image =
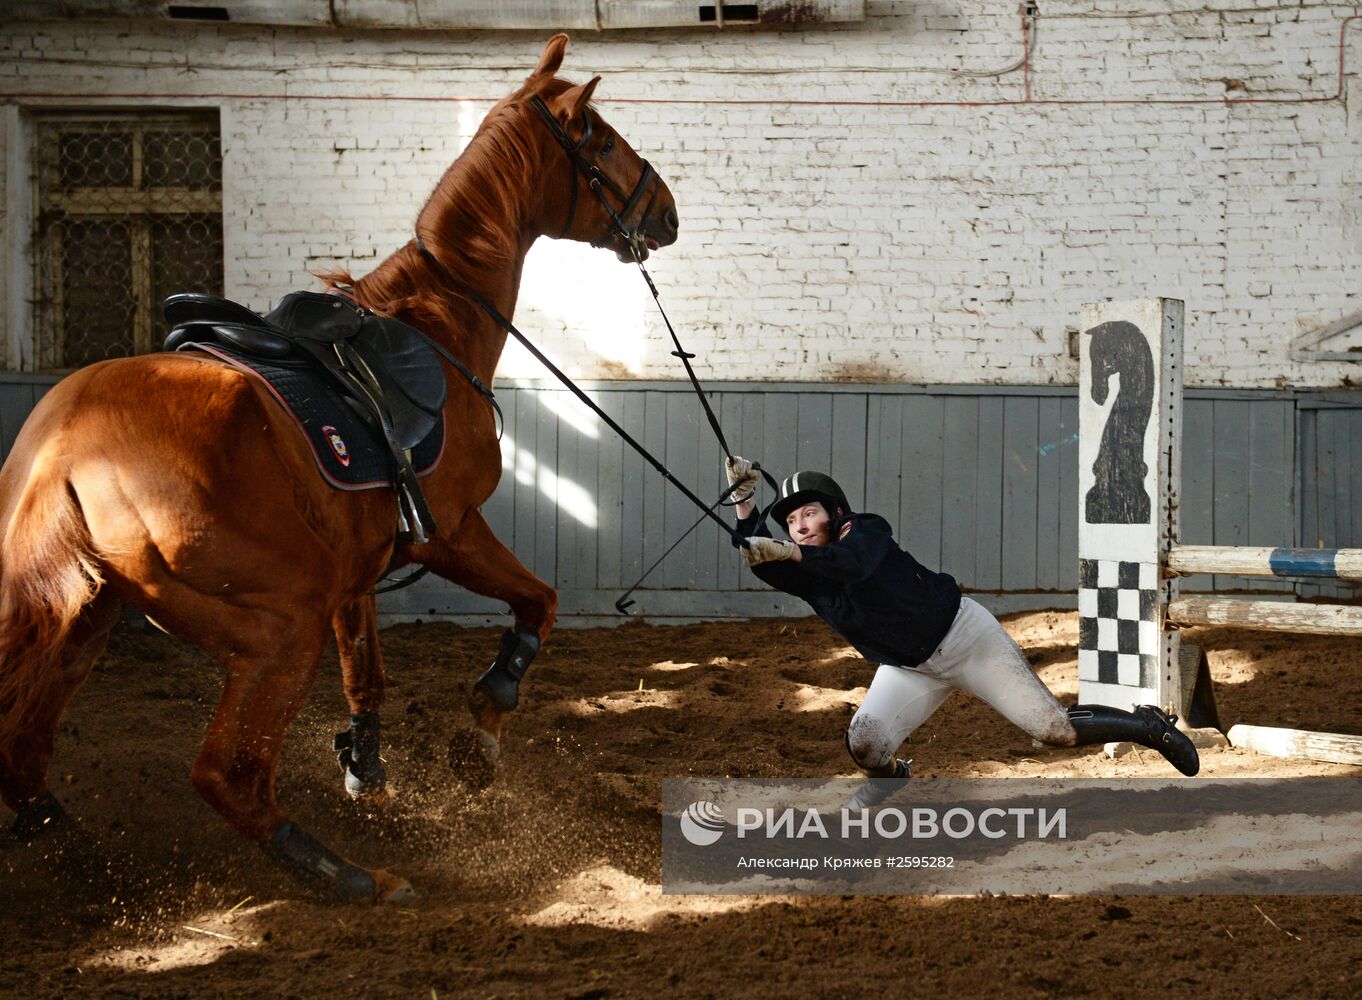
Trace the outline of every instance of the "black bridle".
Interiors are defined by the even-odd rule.
[[[618,235],[626,241],[637,259],[637,247],[662,185],[659,177],[646,159],[642,160],[643,168],[632,192],[627,195],[598,165],[587,158],[584,152],[594,133],[590,110],[582,109],[583,131],[580,141],[574,141],[541,97],[535,94],[530,100],[530,104],[540,116],[559,145],[564,149],[573,167],[567,218],[557,238],[565,238],[571,230],[575,217],[580,180],[585,180],[606,212],[610,220],[600,241],[593,242],[593,247],[607,246],[612,236]],[[648,199],[634,226],[630,229],[624,222],[638,206],[646,193]],[[606,196],[607,190],[624,204],[617,213]]]

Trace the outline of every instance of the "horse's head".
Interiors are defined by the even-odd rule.
[[[516,98],[531,121],[526,126],[540,129],[548,140],[547,155],[555,160],[562,180],[547,187],[540,212],[542,229],[546,234],[612,248],[623,262],[647,258],[649,251],[676,242],[679,222],[673,196],[660,176],[588,103],[601,79],[598,75],[585,84],[574,85],[556,78],[569,38],[562,33],[549,40],[535,69]]]

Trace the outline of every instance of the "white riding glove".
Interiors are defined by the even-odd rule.
[[[740,483],[729,497],[729,501],[735,504],[744,502],[751,499],[759,482],[759,473],[752,468],[752,461],[738,456],[733,456],[725,459],[725,471],[728,483],[730,487]]]
[[[743,556],[749,567],[768,562],[792,559],[799,547],[793,542],[762,536],[754,536],[747,540],[750,547],[742,549]]]

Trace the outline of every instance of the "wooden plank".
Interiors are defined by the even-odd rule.
[[[28,383],[0,383],[0,462],[7,458],[24,423],[36,405],[38,396],[33,385]]]
[[[1003,400],[1002,451],[1002,491],[1000,548],[1001,552],[1001,588],[1005,590],[1033,590],[1038,588],[1039,570],[1038,564],[1039,502],[1040,400],[1035,398],[1013,398]]]
[[[884,453],[885,473],[894,474],[898,482],[899,504],[897,523],[893,524],[899,544],[927,567],[934,570],[942,569],[944,530],[943,521],[946,462],[946,410],[944,397],[919,396],[902,398],[897,401],[900,418],[898,427],[886,419],[883,426],[887,447]],[[885,513],[892,521],[893,513]]]
[[[668,494],[675,488],[649,465],[641,473],[643,480],[643,492],[642,569],[650,566],[664,551],[669,541],[667,527]],[[645,405],[643,416],[642,435],[636,437],[650,453],[665,462],[667,430],[667,398],[670,393],[650,391],[644,393]],[[664,564],[655,570],[645,585],[656,588],[668,586]]]
[[[596,445],[596,464],[598,527],[595,533],[596,549],[595,553],[597,585],[606,590],[622,589],[633,582],[620,579],[621,551],[624,546],[622,534],[624,485],[623,451],[627,447],[616,433],[602,422],[600,430],[601,436]],[[599,392],[598,401],[607,414],[623,427],[623,400],[628,391],[610,391]]]
[[[1233,574],[1237,576],[1271,577],[1294,576],[1328,579],[1362,579],[1362,549],[1300,549],[1257,547],[1173,546],[1168,559],[1168,569],[1180,574],[1203,573]]]
[[[700,413],[698,402],[687,393],[665,393],[664,411],[665,415],[665,451],[653,453],[665,455],[663,461],[676,478],[698,496],[703,492],[699,487],[699,452],[703,418]],[[698,584],[697,574],[698,542],[701,529],[697,529],[682,541],[656,572],[661,585],[670,588],[694,589]],[[664,531],[655,558],[683,535],[701,513],[700,509],[672,484],[666,484],[664,495]],[[709,434],[707,422],[702,429]],[[704,501],[713,498],[701,496]]]
[[[514,503],[514,524],[511,538],[505,540],[522,563],[533,572],[536,565],[536,523],[538,492],[538,457],[536,453],[540,395],[538,391],[523,389],[517,393],[514,420],[517,428]]]
[[[830,474],[845,490],[853,510],[863,510],[866,502],[867,443],[866,438],[867,398],[863,395],[855,396],[839,394],[824,396],[832,402]]]
[[[1058,439],[1061,471],[1059,493],[1060,517],[1059,559],[1060,591],[1076,592],[1078,585],[1079,458],[1080,452],[1078,441],[1079,421],[1079,402],[1076,394],[1061,400],[1062,422]]]
[[[1248,481],[1249,508],[1248,545],[1287,547],[1295,544],[1295,528],[1293,514],[1294,436],[1292,421],[1294,405],[1286,401],[1268,401],[1249,406],[1249,429],[1250,457]],[[1292,584],[1285,581],[1258,582],[1254,584],[1255,589],[1291,592]]]
[[[569,476],[573,493],[574,508],[579,504],[581,509],[571,511],[568,520],[574,521],[574,543],[570,549],[560,545],[560,572],[564,555],[574,562],[573,575],[586,590],[600,587],[597,567],[598,535],[603,520],[600,499],[599,468],[601,434],[614,434],[594,416],[588,418],[584,412],[583,417],[589,421],[580,429],[570,425],[560,426],[560,442],[565,438],[576,439],[575,465]],[[592,396],[599,402],[604,393],[594,392]],[[577,405],[573,399],[568,405]]]
[[[557,537],[560,514],[557,483],[559,417],[550,403],[550,393],[560,407],[567,404],[566,390],[541,390],[535,430],[536,496],[534,532],[535,536],[535,555],[532,571],[551,585],[556,585],[557,571]]]
[[[1362,636],[1362,607],[1354,606],[1294,603],[1282,601],[1258,601],[1229,598],[1196,598],[1182,597],[1171,603],[1168,610],[1169,621],[1180,626],[1211,625],[1302,634]]]
[[[1004,398],[998,396],[980,396],[978,400],[978,436],[979,446],[976,487],[975,551],[976,555],[974,588],[995,591],[1002,588],[1003,496],[1003,459]]]
[[[1355,409],[1332,410],[1335,445],[1335,467],[1334,482],[1336,491],[1334,502],[1335,520],[1331,544],[1340,546],[1355,545],[1353,527],[1359,516],[1356,487],[1362,476],[1362,457],[1357,454],[1359,440],[1356,435],[1362,427]],[[1350,585],[1338,585],[1326,585],[1319,588],[1319,597],[1349,599],[1358,596]]]
[[[1358,502],[1358,498],[1362,498],[1362,456],[1357,452],[1362,443],[1362,410],[1354,409],[1343,415],[1347,426],[1346,438],[1351,444],[1349,463],[1350,475],[1347,495],[1350,501],[1346,506],[1350,516],[1347,524],[1342,526],[1336,543],[1345,546],[1355,546],[1362,545],[1362,503]]]
[[[570,422],[555,414],[558,434],[554,457],[552,481],[555,492],[556,523],[555,546],[555,587],[566,589],[585,589],[586,583],[579,574],[580,568],[574,556],[582,526],[577,509],[575,487],[579,485],[580,469],[580,436]],[[564,401],[555,392],[555,404],[562,405]],[[545,405],[544,409],[552,411],[553,407]],[[570,405],[577,405],[574,399]]]
[[[692,488],[707,505],[712,504],[728,485],[723,470],[724,450],[714,434],[697,402],[692,398],[695,428],[691,433],[695,443],[695,449],[690,484]],[[697,589],[712,590],[719,587],[721,563],[730,562],[726,557],[721,559],[718,544],[722,537],[726,543],[727,535],[710,521],[696,529],[688,543],[694,553],[694,570],[690,586]],[[722,419],[725,394],[709,393],[710,402],[720,420],[730,447],[734,447],[738,428],[728,426]],[[689,527],[702,514],[701,510],[691,505],[691,510],[686,514],[685,527]],[[724,506],[718,509],[719,516],[728,523],[733,523],[732,508]]]
[[[808,391],[797,394],[797,430],[796,464],[800,470],[809,470],[831,474],[832,456],[832,396]]]
[[[776,463],[777,457],[767,453],[765,434],[765,407],[768,394],[764,392],[750,391],[742,394],[741,410],[742,416],[742,456],[758,462],[779,482],[782,472]],[[730,542],[721,540],[721,545],[727,546],[729,554],[725,557],[733,568],[732,572],[736,575],[736,586],[741,590],[765,590],[769,589],[747,568],[739,553],[733,549]],[[763,506],[768,505],[774,500],[774,494],[764,480],[757,493],[758,502]]]
[[[1249,545],[1249,496],[1250,448],[1249,425],[1251,404],[1245,401],[1217,400],[1214,404],[1214,478],[1216,489],[1213,501],[1213,541],[1217,546]],[[1217,576],[1214,580],[1215,590],[1244,589],[1250,585],[1241,578]]]
[[[979,589],[977,566],[977,527],[979,444],[979,400],[971,397],[944,397],[943,454],[941,538],[941,569],[955,577],[962,587]]]
[[[1335,477],[1335,517],[1332,530],[1332,546],[1344,545],[1351,534],[1352,514],[1356,501],[1350,491],[1353,477],[1352,470],[1356,440],[1353,436],[1355,425],[1351,411],[1333,411]]]
[[[659,475],[633,448],[621,442],[621,503],[619,563],[620,571],[619,585],[621,590],[636,581],[655,556],[644,561],[647,550],[645,508],[650,489],[655,492],[661,480]],[[644,436],[648,398],[646,393],[626,391],[617,405],[620,415],[616,418],[624,430],[641,443]]]
[[[766,458],[763,464],[769,469],[778,481],[802,471],[798,465],[797,454],[798,403],[795,395],[785,392],[766,392],[764,398],[761,451]],[[772,524],[771,531],[779,537],[784,525]]]
[[[1335,530],[1338,487],[1336,476],[1336,447],[1337,411],[1319,410],[1318,415],[1317,459],[1316,470],[1318,488],[1316,509],[1318,538],[1315,544],[1322,547],[1333,547],[1337,545],[1337,534]]]
[[[1304,759],[1343,764],[1362,765],[1362,736],[1305,731],[1290,729],[1239,724],[1231,727],[1227,735],[1232,746],[1266,755],[1285,758]]]
[[[735,456],[747,457],[747,432],[743,417],[746,393],[724,392],[713,395],[713,404]],[[701,528],[711,543],[708,548],[715,565],[715,589],[726,592],[738,590],[740,583],[741,559],[733,549],[728,536],[716,529]],[[727,478],[723,471],[720,456],[706,466],[702,458],[703,481],[713,496],[727,487]],[[726,506],[720,509],[720,514],[729,524],[735,521],[733,508]],[[759,486],[757,497],[759,503],[765,494]]]
[[[1181,541],[1191,544],[1210,544],[1214,542],[1215,485],[1214,402],[1210,400],[1186,400],[1184,404],[1182,494],[1179,512]],[[1212,589],[1213,578],[1207,574],[1182,580],[1180,587],[1185,591],[1208,591]]]
[[[1317,440],[1319,411],[1312,409],[1298,409],[1297,414],[1300,455],[1298,465],[1299,484],[1298,539],[1301,545],[1320,547],[1324,545],[1318,519],[1319,485]]]
[[[1063,400],[1056,398],[1039,398],[1037,402],[1037,444],[1033,459],[1036,471],[1035,518],[1035,587],[1040,590],[1059,590],[1061,586],[1060,560],[1060,539],[1066,528],[1061,517],[1061,491],[1063,483],[1061,453],[1064,448]]]
[[[902,464],[906,459],[902,446],[903,397],[876,394],[867,399],[866,484],[860,507],[865,511],[881,514],[893,523],[901,545],[909,547],[910,526],[901,519],[900,500],[902,481]]]

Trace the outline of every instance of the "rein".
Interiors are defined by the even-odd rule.
[[[476,304],[507,333],[514,337],[569,390],[673,485],[743,547],[748,547],[746,538],[716,514],[693,492],[675,477],[667,467],[638,442],[558,367],[525,335],[489,301],[476,290],[457,280],[423,243],[418,236],[415,241],[419,250],[430,264],[442,275],[449,286]]]

